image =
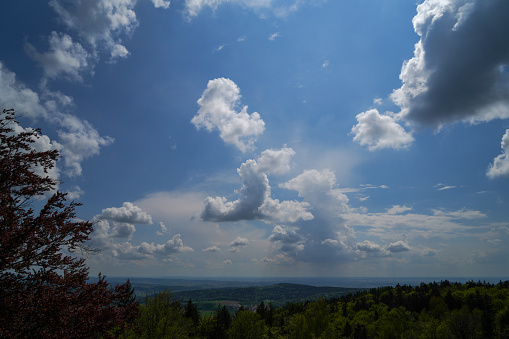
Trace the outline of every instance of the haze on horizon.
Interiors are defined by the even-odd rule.
[[[92,275],[122,276],[319,277],[492,277],[509,275],[509,236],[509,2],[504,0],[426,0],[415,3],[403,0],[370,0],[351,2],[324,0],[95,0],[84,1],[52,0],[39,2],[20,0],[2,3],[0,70],[0,107],[16,109],[22,127],[40,127],[45,136],[37,141],[38,150],[58,149],[62,156],[51,176],[61,181],[59,189],[84,205],[77,210],[78,217],[96,222],[90,245],[102,251],[86,259]]]

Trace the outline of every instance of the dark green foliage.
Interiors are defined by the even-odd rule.
[[[233,319],[226,306],[218,306],[213,314],[196,316],[196,308],[190,301],[184,306],[173,300],[170,293],[157,295],[153,301],[149,300],[142,308],[143,316],[139,323],[144,333],[137,337],[178,338],[322,338],[434,338],[509,338],[509,285],[506,281],[495,285],[484,283],[453,284],[447,282],[424,284],[415,287],[409,286],[383,287],[344,296],[338,299],[319,299],[315,301],[292,303],[276,308],[262,300],[253,310],[243,308],[237,311]]]

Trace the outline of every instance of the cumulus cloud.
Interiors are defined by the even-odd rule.
[[[90,125],[87,121],[83,121],[73,116],[67,116],[62,119],[68,129],[67,131],[58,131],[59,140],[62,147],[61,151],[67,170],[67,175],[72,176],[78,176],[82,174],[82,168],[81,163],[86,159],[100,153],[101,146],[102,147],[112,144],[114,139],[110,137],[104,137],[100,136],[98,131]]]
[[[268,149],[262,152],[260,157],[257,160],[259,171],[264,172],[268,174],[274,173],[275,174],[282,174],[286,173],[290,171],[291,158],[295,155],[295,150],[286,147],[278,150]]]
[[[506,33],[509,29],[507,14],[509,10],[509,3],[504,0],[487,1],[475,0],[471,1],[427,0],[417,7],[417,14],[413,20],[414,30],[421,38],[415,46],[414,57],[403,64],[400,76],[403,86],[392,93],[391,99],[402,108],[400,116],[411,123],[439,127],[444,124],[459,121],[487,121],[492,119],[509,117],[509,91],[507,73],[507,67],[509,63],[509,37]]]
[[[204,252],[217,252],[222,250],[218,247],[216,246],[210,246],[212,247],[208,247],[204,249],[201,250]]]
[[[228,265],[232,265],[232,260],[227,260],[223,261],[223,264]]]
[[[486,174],[491,179],[499,177],[509,177],[509,130],[508,128],[502,138],[501,146],[503,151],[502,150],[502,154],[498,155],[493,161],[493,162],[489,167]]]
[[[79,36],[86,40],[94,49],[94,54],[97,54],[96,48],[102,47],[109,51],[111,59],[119,57],[125,57],[127,54],[127,49],[122,45],[120,35],[125,34],[130,35],[138,25],[136,15],[133,9],[137,0],[93,0],[83,1],[61,0],[51,0],[49,3],[57,13],[64,24],[71,29],[77,32]],[[161,5],[164,7],[166,2],[154,0],[154,5]]]
[[[409,251],[410,249],[410,247],[403,241],[397,241],[393,243],[391,243],[387,246],[387,250],[394,253],[399,252]]]
[[[204,128],[210,132],[214,130],[219,130],[221,138],[225,143],[235,145],[240,151],[245,152],[253,148],[258,135],[262,134],[265,128],[265,123],[257,112],[250,114],[247,113],[247,106],[244,106],[238,113],[236,109],[240,102],[240,89],[231,79],[219,78],[208,82],[207,88],[198,101],[200,108],[197,115],[194,116],[191,121],[197,129]]]
[[[269,239],[272,242],[278,245],[280,251],[285,252],[294,252],[299,251],[305,249],[303,244],[305,240],[302,236],[298,234],[294,228],[290,228],[278,226],[275,226]]]
[[[62,76],[72,80],[82,81],[81,73],[92,68],[88,61],[90,57],[81,44],[74,42],[70,36],[66,34],[60,34],[53,31],[49,38],[49,52],[38,53],[35,47],[31,44],[27,43],[25,48],[29,56],[41,65],[44,71],[44,77],[55,79]]]
[[[232,252],[239,252],[241,248],[250,244],[250,242],[247,238],[237,237],[236,239],[229,243],[230,248],[229,251]]]
[[[323,245],[332,246],[337,246],[339,245],[339,241],[336,239],[331,239],[329,238],[324,240],[320,243]]]
[[[176,234],[164,244],[157,244],[144,242],[139,245],[134,245],[128,242],[112,244],[112,252],[113,256],[120,260],[140,260],[158,257],[166,258],[167,257],[174,254],[193,251],[193,249],[184,245],[182,239],[180,238],[180,234]]]
[[[156,232],[157,235],[162,236],[170,233],[169,229],[167,228],[163,222],[159,222],[159,231]]]
[[[356,248],[358,251],[370,253],[377,253],[382,251],[382,247],[379,245],[373,242],[366,240],[364,242],[356,244]]]
[[[287,254],[300,261],[311,262],[322,264],[334,261],[339,262],[350,259],[352,251],[355,245],[353,230],[347,225],[342,215],[350,210],[347,197],[336,185],[336,178],[334,172],[328,169],[320,171],[314,169],[305,171],[291,180],[278,185],[282,188],[297,191],[299,196],[311,206],[314,218],[309,220],[300,220],[295,223],[295,228],[288,230],[281,228],[274,228],[272,239],[286,239],[296,241],[299,250],[292,253],[288,250]]]
[[[65,193],[67,194],[66,198],[71,200],[75,200],[80,198],[84,193],[84,192],[78,185],[74,186]]]
[[[59,140],[57,140],[59,152],[63,158],[66,169],[65,173],[70,176],[81,175],[81,163],[86,159],[92,156],[99,154],[101,147],[112,144],[113,138],[100,136],[99,132],[89,123],[72,115],[62,112],[72,106],[72,99],[59,92],[51,92],[45,89],[40,94],[19,83],[16,79],[15,73],[11,72],[0,63],[0,105],[4,107],[14,108],[18,114],[22,114],[28,118],[34,119],[42,118],[51,124],[56,125],[60,128],[58,131]]]
[[[159,8],[168,9],[170,5],[170,1],[160,0],[151,0],[154,5],[154,7]]]
[[[230,243],[229,246],[234,247],[246,246],[247,245],[250,243],[248,239],[246,238],[238,237]]]
[[[181,238],[181,234],[176,234],[164,244],[157,244],[144,242],[138,247],[138,251],[142,253],[153,255],[167,255],[185,252],[192,252],[193,250],[191,247],[185,246]]]
[[[372,109],[355,116],[358,122],[357,125],[353,126],[351,132],[354,136],[353,140],[364,146],[368,146],[370,151],[386,148],[393,148],[398,149],[408,147],[414,140],[411,134],[405,130],[402,126],[398,124],[393,116],[385,114],[380,114],[377,109]]]
[[[264,152],[258,161],[251,159],[242,164],[237,171],[243,184],[238,193],[241,197],[234,201],[229,201],[223,197],[209,197],[205,199],[204,208],[201,215],[203,220],[212,221],[231,221],[260,219],[290,222],[294,222],[299,219],[312,219],[312,214],[306,210],[310,206],[306,203],[294,201],[285,201],[281,202],[277,199],[271,199],[271,190],[268,178],[264,171],[271,172],[279,172],[289,166],[287,164],[293,151],[290,149],[284,149],[280,151],[270,150],[269,154]],[[277,161],[270,159],[275,153],[284,155]],[[257,165],[261,158],[262,166]]]
[[[401,214],[408,211],[412,210],[412,207],[408,207],[405,205],[401,206],[399,205],[395,205],[386,211],[389,214]]]
[[[297,191],[299,196],[305,198],[314,208],[331,208],[338,212],[344,212],[349,209],[348,202],[348,197],[342,193],[340,189],[334,188],[336,181],[335,173],[327,168],[321,171],[314,169],[312,170],[306,170],[301,174],[285,183],[278,185],[282,188]]]
[[[401,148],[406,147],[413,142],[413,136],[397,123],[402,122],[413,128],[430,127],[438,130],[444,125],[463,121],[473,123],[501,118],[509,118],[509,43],[509,22],[506,17],[509,10],[509,3],[504,0],[485,1],[479,0],[424,0],[417,8],[417,13],[413,19],[413,28],[420,38],[415,45],[413,58],[403,63],[400,75],[402,86],[394,90],[390,96],[391,100],[401,108],[399,113],[380,114],[375,108],[357,115],[358,124],[352,128],[354,140],[372,150],[384,148]]]
[[[152,224],[152,217],[147,213],[143,211],[140,207],[136,206],[130,202],[124,202],[122,206],[118,208],[114,207],[103,209],[101,214],[96,219],[104,219],[113,221],[121,223],[140,224]]]

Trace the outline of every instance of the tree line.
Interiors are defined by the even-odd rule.
[[[132,329],[122,335],[123,338],[300,338],[431,338],[509,338],[509,281],[494,284],[471,281],[465,284],[444,281],[412,286],[381,287],[337,298],[287,304],[277,308],[262,301],[254,311],[241,308],[234,314],[230,314],[225,306],[219,305],[215,312],[200,316],[196,307],[190,299],[186,304],[175,299],[169,291],[160,292],[140,305],[141,317],[135,322],[139,331]]]

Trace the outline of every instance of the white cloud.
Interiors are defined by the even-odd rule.
[[[377,253],[382,251],[382,250],[381,246],[373,242],[366,240],[364,242],[356,244],[356,248],[358,251],[370,253]]]
[[[474,219],[478,219],[487,217],[485,214],[479,211],[471,210],[464,209],[456,211],[447,211],[434,209],[433,212],[435,216],[444,216],[449,217],[455,219],[467,219],[471,220]]]
[[[339,245],[339,241],[335,239],[331,239],[329,238],[324,240],[320,243],[323,245],[332,246],[337,246]]]
[[[179,253],[188,252],[192,252],[193,250],[192,248],[184,245],[182,240],[180,234],[176,234],[164,244],[157,244],[144,242],[138,247],[138,251],[142,253],[153,255],[160,255],[164,256]]]
[[[61,150],[61,145],[57,142],[53,141],[52,142],[48,136],[38,133],[38,137],[32,137],[31,148],[39,152],[44,152],[48,151]],[[34,172],[42,177],[49,177],[54,180],[58,181],[60,176],[60,172],[55,162],[52,168],[45,170],[40,166],[36,166],[35,168],[32,168]],[[13,129],[13,134],[18,135],[22,133],[32,133],[34,130],[31,128],[24,128],[16,123],[12,123],[9,127]],[[58,184],[54,188],[55,192],[58,188]]]
[[[284,149],[279,151],[271,150],[267,153],[264,152],[258,161],[261,160],[263,167],[259,166],[257,161],[252,159],[245,161],[237,171],[241,179],[243,184],[238,193],[242,196],[234,201],[229,201],[223,197],[209,197],[205,199],[205,205],[202,214],[203,220],[212,221],[231,221],[261,219],[268,220],[274,220],[284,222],[294,222],[299,219],[309,220],[313,217],[307,210],[309,204],[295,201],[285,201],[281,202],[277,199],[271,199],[271,190],[268,178],[264,171],[271,172],[280,172],[286,170],[288,163],[293,152],[291,149]],[[273,156],[281,153],[281,158],[276,161]]]
[[[322,65],[322,68],[326,68],[330,65],[330,61],[329,60],[325,60]]]
[[[272,242],[278,244],[279,248],[278,249],[283,252],[296,252],[305,249],[303,244],[305,240],[302,236],[298,234],[294,228],[288,228],[279,226],[275,226],[269,239]]]
[[[280,33],[278,32],[271,34],[268,38],[268,40],[273,41],[280,37]]]
[[[232,265],[232,260],[227,260],[223,261],[223,264],[228,265]]]
[[[498,155],[493,161],[488,168],[486,175],[491,179],[499,177],[509,177],[509,130],[508,128],[502,138],[501,144],[502,150],[502,154]]]
[[[113,244],[112,247],[112,252],[113,256],[120,260],[141,260],[153,258],[157,256],[163,258],[163,261],[169,256],[177,254],[177,253],[192,252],[193,249],[184,245],[180,237],[180,234],[176,234],[164,244],[158,244],[143,242],[139,245],[133,245],[128,242]]]
[[[410,250],[409,246],[403,241],[396,241],[398,242],[391,243],[387,248],[387,250],[394,253],[408,251]]]
[[[403,64],[400,76],[403,86],[392,93],[391,98],[402,110],[399,116],[406,121],[417,124],[439,127],[445,124],[460,121],[487,121],[492,119],[509,117],[509,92],[507,76],[503,66],[509,64],[509,49],[499,47],[509,45],[509,36],[503,33],[509,31],[509,23],[505,15],[509,10],[509,5],[506,0],[478,1],[426,0],[417,7],[417,14],[413,20],[414,30],[421,38],[415,46],[414,57]]]
[[[152,217],[147,213],[143,211],[140,207],[136,206],[130,202],[124,202],[122,207],[116,208],[115,207],[103,209],[101,214],[95,218],[100,219],[104,219],[113,221],[121,223],[138,224],[152,224]]]
[[[219,78],[208,82],[207,88],[198,101],[200,108],[197,115],[194,116],[191,121],[197,129],[204,128],[210,132],[217,129],[220,133],[221,139],[226,143],[234,145],[243,152],[252,149],[257,138],[265,130],[265,124],[258,113],[255,112],[251,114],[247,114],[247,106],[245,106],[237,113],[236,108],[240,102],[240,89],[231,79]]]
[[[312,262],[320,265],[332,262],[344,262],[352,259],[352,250],[355,245],[353,231],[346,223],[342,215],[351,210],[348,204],[348,198],[336,185],[336,178],[334,172],[328,169],[320,171],[314,169],[305,171],[296,177],[280,185],[281,188],[297,191],[299,196],[306,202],[310,204],[314,218],[309,220],[300,220],[295,223],[296,227],[290,230],[275,228],[273,232],[273,239],[285,239],[287,235],[291,235],[291,239],[298,240],[298,251],[290,252],[291,246],[286,253],[292,255],[294,259],[305,262]]]
[[[353,140],[364,146],[368,146],[370,151],[386,148],[393,148],[398,149],[408,147],[414,140],[411,133],[407,132],[398,124],[393,116],[380,114],[377,109],[372,109],[355,116],[358,122],[357,125],[353,126],[351,131],[354,135]]]
[[[111,60],[117,57],[125,57],[127,50],[121,43],[120,35],[125,34],[130,35],[138,25],[136,15],[133,9],[137,0],[94,0],[82,1],[60,0],[51,0],[49,3],[57,13],[64,24],[74,30],[94,48],[94,55],[98,47],[105,47],[110,53]],[[165,1],[154,1],[154,5],[161,4],[164,6]]]
[[[65,193],[67,194],[66,198],[70,200],[75,200],[80,198],[84,193],[84,192],[78,185],[74,186],[69,190]]]
[[[51,92],[44,88],[42,93],[39,94],[19,83],[16,79],[16,75],[5,68],[0,61],[0,105],[3,107],[14,108],[16,112],[34,120],[41,117],[51,124],[56,125],[63,129],[58,130],[59,139],[57,142],[59,146],[59,150],[67,170],[66,174],[70,176],[81,175],[81,163],[86,159],[92,156],[99,154],[101,147],[111,144],[114,140],[109,137],[102,137],[96,129],[86,121],[81,120],[76,117],[61,111],[61,109],[68,109],[72,104],[72,99],[59,92]]]
[[[308,202],[315,208],[331,208],[337,212],[346,212],[349,208],[348,203],[349,199],[346,195],[342,193],[340,189],[334,188],[336,180],[334,172],[328,169],[320,171],[314,169],[312,170],[306,170],[301,174],[285,183],[278,185],[283,188],[297,191],[299,196],[304,198]]]
[[[218,247],[216,246],[212,246],[204,249],[202,249],[202,251],[207,252],[217,252],[222,250]]]
[[[40,64],[43,68],[45,77],[55,79],[62,76],[72,80],[82,81],[81,73],[85,71],[90,71],[92,66],[89,63],[90,56],[80,43],[74,42],[70,36],[66,34],[60,34],[53,31],[49,38],[49,52],[38,53],[35,47],[27,42],[25,47],[27,52],[31,58]]]
[[[160,0],[151,0],[154,5],[154,7],[159,8],[168,9],[170,6],[170,1]]]
[[[82,175],[82,168],[81,163],[87,158],[100,154],[100,148],[111,144],[114,140],[113,138],[100,136],[97,130],[92,127],[87,121],[82,121],[75,117],[71,116],[66,116],[64,120],[70,131],[58,131],[60,143],[63,147],[61,151],[67,170],[67,174],[70,176]]]
[[[156,232],[157,235],[161,236],[165,235],[170,234],[170,230],[167,228],[163,222],[159,222],[159,227],[160,227],[159,231]]]
[[[278,150],[268,149],[262,152],[260,157],[257,160],[259,171],[264,172],[268,174],[282,174],[286,173],[290,171],[290,163],[291,158],[295,155],[295,151],[290,148],[283,148]]]
[[[399,205],[395,205],[386,211],[388,212],[386,213],[391,214],[401,214],[408,211],[412,210],[412,208],[405,205],[401,206]]]
[[[433,187],[440,191],[445,190],[453,189],[457,187],[456,186],[446,185],[440,183],[436,185]]]
[[[251,243],[249,241],[247,238],[238,237],[235,239],[230,243],[229,244],[230,247],[238,247],[245,246]]]

